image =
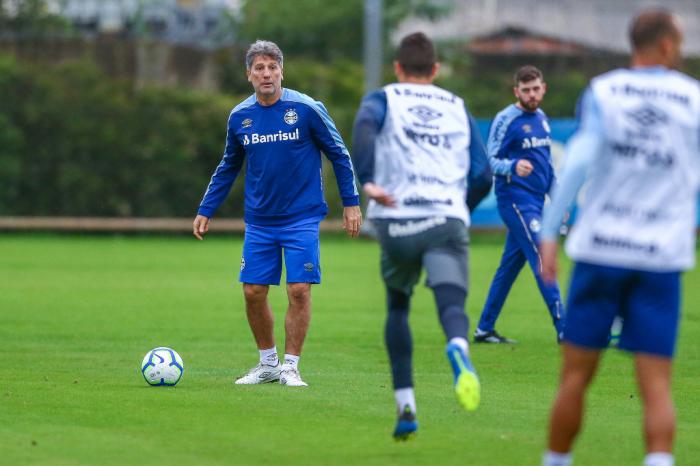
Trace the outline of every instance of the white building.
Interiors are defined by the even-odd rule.
[[[460,39],[467,40],[473,37],[493,33],[510,26],[522,28],[535,33],[577,42],[590,47],[618,52],[629,52],[627,33],[630,20],[634,14],[642,9],[655,6],[667,8],[679,16],[685,32],[684,53],[693,56],[700,56],[700,0],[453,0],[455,8],[449,16],[433,22],[424,19],[410,18],[402,23],[394,35],[394,40],[414,31],[422,31],[434,38],[448,40]]]

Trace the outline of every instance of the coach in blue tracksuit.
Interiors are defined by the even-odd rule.
[[[286,386],[306,386],[298,371],[298,363],[311,315],[311,284],[320,283],[319,223],[328,211],[323,192],[321,150],[332,163],[344,207],[343,225],[350,236],[358,236],[361,220],[358,193],[349,154],[333,122],[322,104],[296,91],[282,88],[283,55],[275,43],[257,40],[249,49],[246,56],[247,75],[256,92],[234,108],[229,117],[226,144],[223,158],[213,175],[194,221],[194,234],[199,240],[207,232],[210,220],[227,195],[245,160],[246,164],[245,191],[245,214],[246,230],[240,269],[240,277],[245,297],[247,317],[259,351],[260,363],[236,380],[236,384],[256,384],[277,381]],[[284,362],[280,363],[273,335],[273,317],[267,298],[269,285],[279,285],[283,255],[285,265],[289,305],[285,321],[286,332]]]
[[[474,341],[479,343],[513,343],[515,342],[496,333],[495,325],[511,287],[526,261],[531,267],[542,295],[551,315],[559,340],[563,324],[563,311],[558,284],[545,284],[541,278],[541,263],[538,251],[538,240],[545,197],[554,183],[555,178],[550,151],[551,139],[546,114],[539,108],[546,90],[541,71],[532,66],[525,66],[516,71],[514,92],[519,101],[507,107],[497,115],[491,126],[487,147],[490,163],[495,176],[495,189],[499,212],[507,228],[507,235],[501,262],[493,279],[479,323],[474,333]]]

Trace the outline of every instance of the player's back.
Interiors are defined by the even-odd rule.
[[[700,185],[700,83],[684,74],[659,67],[617,70],[594,78],[584,100],[584,124],[593,125],[602,135],[602,143],[590,171],[590,178],[576,225],[567,244],[568,253],[576,260],[646,270],[680,270],[694,266],[695,229],[698,189]]]
[[[395,195],[400,208],[387,208],[371,200],[368,210],[368,218],[406,218],[439,215],[461,219],[468,223],[468,214],[465,204],[471,138],[468,119],[463,100],[448,91],[433,85],[401,83],[386,85],[387,111],[384,123],[375,144],[375,182]]]

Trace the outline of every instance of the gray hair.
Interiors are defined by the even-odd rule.
[[[257,40],[252,44],[251,44],[246,54],[245,60],[247,69],[250,69],[256,56],[267,56],[273,58],[282,68],[283,64],[283,55],[281,50],[274,42],[262,40]]]

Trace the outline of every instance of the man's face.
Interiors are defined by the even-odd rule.
[[[519,82],[517,86],[514,89],[514,93],[518,100],[522,108],[528,111],[535,111],[540,106],[546,91],[546,84],[539,78],[525,82]]]
[[[253,85],[256,95],[265,98],[273,97],[281,92],[281,82],[283,78],[282,68],[278,62],[271,57],[264,55],[257,55],[254,59],[250,68],[247,72],[248,80]]]

